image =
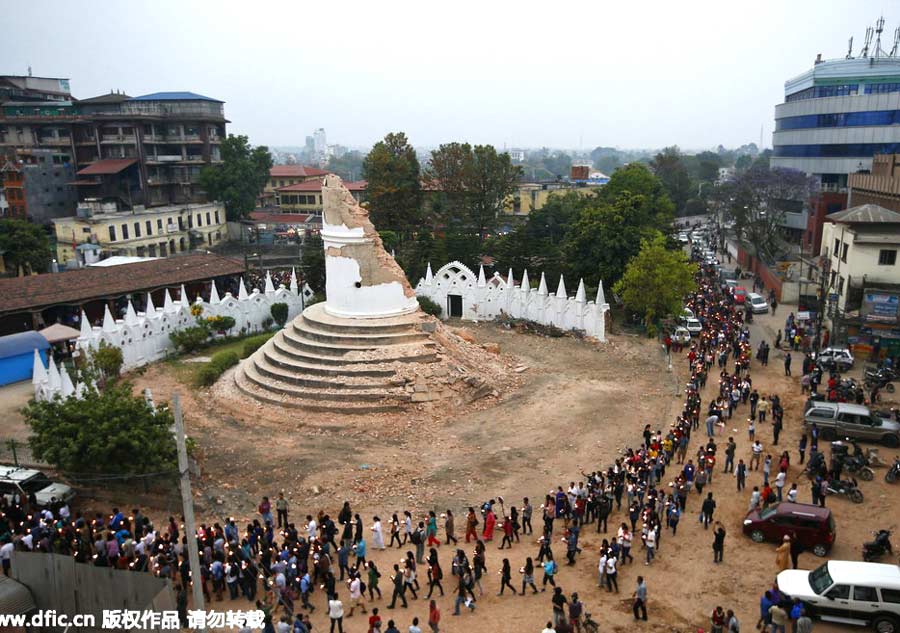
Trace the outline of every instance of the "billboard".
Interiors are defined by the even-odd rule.
[[[900,306],[900,296],[893,294],[866,292],[863,298],[862,313],[867,321],[893,322],[897,320],[898,314],[898,306]]]

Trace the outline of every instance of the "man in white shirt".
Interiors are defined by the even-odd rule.
[[[0,566],[1,564],[4,575],[9,576],[9,572],[11,563],[11,555],[14,549],[14,544],[10,541],[6,541],[0,548]]]
[[[783,472],[779,471],[775,479],[775,483],[777,494],[778,502],[782,501],[783,487],[785,486],[786,474]]]
[[[608,555],[607,551],[605,549],[601,555],[598,566],[598,587],[602,587],[604,583],[605,572]]]
[[[543,629],[541,633],[556,633],[551,621],[548,621],[546,625],[545,629]]]
[[[311,515],[307,515],[308,524],[307,527],[308,538],[310,542],[315,540],[317,536],[317,530],[318,526],[315,520]]]
[[[339,599],[336,591],[328,602],[329,616],[331,620],[331,630],[334,630],[336,622],[339,631],[343,631],[342,625],[343,615],[343,604]]]
[[[648,532],[646,536],[645,544],[646,548],[646,560],[645,564],[649,566],[651,562],[655,555],[656,541],[656,530],[651,528]]]

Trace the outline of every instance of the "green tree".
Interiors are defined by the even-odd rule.
[[[414,148],[409,144],[405,133],[388,133],[383,140],[376,143],[364,160],[362,166],[363,176],[367,183],[368,206],[372,221],[378,230],[392,230],[403,236],[407,236],[420,226],[422,218],[422,194],[420,178],[420,167]]]
[[[313,234],[306,237],[302,245],[301,252],[301,262],[300,267],[304,280],[315,293],[325,292],[325,258],[323,242],[320,234]]]
[[[365,157],[361,152],[354,150],[344,154],[339,157],[333,156],[328,160],[325,169],[330,172],[338,175],[345,181],[355,181],[363,178],[363,165]]]
[[[46,272],[49,268],[51,257],[50,243],[46,232],[42,226],[18,219],[2,219],[0,223],[0,252],[8,270],[14,271],[17,275]]]
[[[284,327],[288,317],[289,308],[286,303],[279,302],[273,304],[270,309],[271,316],[280,328]]]
[[[635,162],[615,171],[607,184],[599,190],[599,198],[609,203],[613,203],[624,195],[637,196],[631,203],[634,207],[634,215],[628,220],[633,224],[640,227],[653,228],[665,234],[670,228],[674,218],[675,207],[660,179],[654,175],[646,165]]]
[[[664,149],[656,155],[650,165],[652,171],[660,180],[668,193],[670,198],[675,205],[677,215],[682,215],[684,207],[694,188],[690,176],[683,160],[683,156],[677,146],[672,146]]]
[[[748,154],[741,154],[735,162],[735,169],[738,171],[743,171],[749,168],[753,161],[752,157]]]
[[[662,318],[675,313],[679,310],[686,295],[696,289],[696,283],[694,277],[696,266],[689,262],[685,253],[681,249],[670,250],[666,248],[666,238],[660,235],[651,239],[642,241],[638,255],[629,262],[622,277],[614,286],[614,290],[622,299],[627,308],[644,315],[645,325],[649,326]]]
[[[61,470],[76,473],[114,473],[137,474],[171,472],[176,466],[176,446],[170,428],[173,423],[171,412],[165,408],[152,409],[142,397],[133,395],[133,385],[127,382],[117,382],[102,391],[88,389],[82,398],[57,398],[51,401],[33,401],[23,409],[23,415],[32,432],[29,443],[36,458],[44,461]]]
[[[266,146],[251,147],[247,136],[230,134],[221,144],[222,164],[202,168],[200,175],[200,184],[210,197],[224,203],[228,220],[236,221],[245,217],[256,207],[257,199],[269,178],[269,172],[273,163],[271,155]]]

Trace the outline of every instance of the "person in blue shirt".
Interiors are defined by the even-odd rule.
[[[768,627],[771,621],[770,608],[775,602],[770,591],[766,591],[760,600],[760,617],[755,628],[759,629],[763,627]]]
[[[357,559],[357,569],[365,568],[366,564],[367,545],[364,539],[360,538],[356,545],[355,550],[356,555]]]
[[[125,518],[123,514],[117,508],[113,508],[113,514],[112,518],[110,522],[110,530],[115,532],[121,529],[121,525]]]

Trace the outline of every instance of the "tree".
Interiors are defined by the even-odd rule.
[[[325,258],[323,242],[321,237],[318,233],[307,236],[302,245],[301,252],[301,262],[300,267],[304,280],[315,293],[324,292],[325,288]]]
[[[2,219],[0,223],[0,250],[8,269],[23,275],[46,272],[49,268],[51,257],[50,243],[46,232],[42,226],[24,220],[12,219]]]
[[[283,328],[287,320],[289,309],[286,303],[279,302],[273,304],[270,309],[271,316],[281,329]]]
[[[325,167],[326,170],[339,176],[346,181],[355,181],[363,178],[363,165],[365,157],[360,151],[352,150],[344,154],[339,157],[333,156],[329,159]]]
[[[654,175],[646,165],[639,163],[631,163],[612,174],[609,181],[599,192],[599,197],[609,203],[613,203],[624,195],[638,196],[641,198],[631,201],[634,206],[634,214],[629,220],[632,224],[642,227],[652,228],[664,233],[670,229],[674,218],[675,207],[660,179]]]
[[[362,163],[363,178],[367,180],[368,204],[373,224],[380,230],[392,230],[403,236],[407,236],[420,226],[422,218],[422,194],[420,178],[420,166],[414,149],[409,143],[405,134],[400,132],[386,135],[384,140],[377,142]]]
[[[507,197],[513,193],[521,173],[521,168],[512,164],[508,153],[498,153],[492,145],[477,145],[473,147],[468,144],[448,143],[433,151],[429,167],[426,173],[430,182],[443,193],[447,203],[444,207],[447,214],[442,220],[444,224],[457,224],[461,233],[470,232],[482,242],[496,229],[498,216]]]
[[[222,164],[202,168],[200,175],[200,184],[210,197],[224,203],[228,220],[236,221],[245,217],[256,207],[257,199],[268,180],[270,170],[273,164],[272,158],[266,146],[251,147],[247,136],[230,134],[221,144]]]
[[[88,388],[81,399],[73,397],[48,401],[33,401],[23,409],[23,415],[32,432],[29,442],[36,458],[47,462],[60,470],[75,473],[118,473],[133,474],[164,473],[174,470],[176,465],[176,450],[174,438],[170,429],[173,421],[171,412],[165,408],[152,409],[143,397],[132,395],[133,385],[127,382],[110,384],[103,392]]]
[[[735,162],[735,169],[738,171],[743,171],[750,167],[753,161],[753,160],[749,154],[741,154]]]
[[[675,313],[680,309],[684,297],[696,288],[694,277],[696,266],[688,261],[686,254],[681,249],[667,250],[665,237],[660,235],[648,240],[642,240],[638,255],[629,262],[622,277],[614,286],[614,290],[622,299],[626,307],[638,313],[643,314],[645,323],[648,327],[659,319]]]
[[[670,198],[675,205],[676,215],[682,215],[684,207],[693,190],[693,186],[681,153],[677,146],[666,148],[656,155],[650,165],[651,170],[660,180],[668,193]]]
[[[799,212],[816,187],[816,180],[797,170],[782,168],[769,169],[766,165],[755,163],[750,169],[740,173],[731,182],[723,184],[716,198],[724,203],[726,216],[734,222],[733,231],[740,244],[750,247],[761,259],[773,263],[784,248],[781,236],[785,213],[789,211]]]

